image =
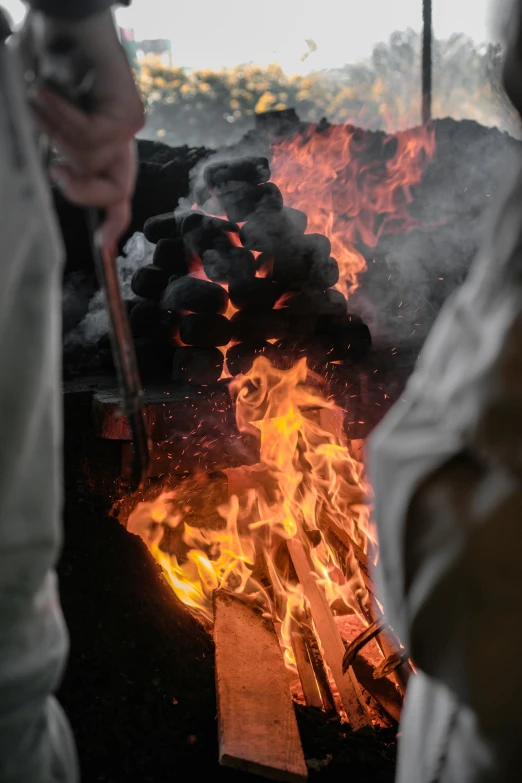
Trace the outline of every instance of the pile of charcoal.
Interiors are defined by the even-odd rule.
[[[359,361],[372,345],[369,329],[357,316],[349,315],[346,298],[335,288],[340,274],[327,237],[307,232],[307,215],[284,205],[282,194],[271,180],[268,159],[247,157],[241,159],[207,163],[196,195],[198,208],[150,217],[143,228],[146,238],[155,245],[153,262],[136,270],[131,287],[138,300],[129,313],[142,373],[152,353],[171,365],[173,379],[198,385],[214,384],[222,375],[225,361],[231,376],[248,371],[257,355],[265,355],[275,364],[286,368],[303,355],[319,371],[331,362],[349,364]]]

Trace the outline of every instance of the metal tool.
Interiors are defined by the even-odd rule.
[[[151,446],[143,402],[143,394],[126,305],[122,297],[117,271],[116,250],[102,247],[99,242],[100,214],[96,208],[87,208],[86,215],[94,265],[99,284],[104,293],[109,317],[110,334],[112,351],[122,397],[122,413],[126,416],[133,443],[133,460],[131,472],[131,485],[134,490],[143,485],[149,474]],[[94,71],[90,63],[77,52],[75,44],[67,38],[58,38],[49,45],[38,67],[37,81],[57,92],[87,112],[93,111],[92,88],[94,81]]]

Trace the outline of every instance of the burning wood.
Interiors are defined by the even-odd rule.
[[[373,551],[361,465],[352,457],[339,425],[343,417],[334,404],[306,386],[307,368],[304,359],[286,371],[275,368],[265,357],[257,358],[251,371],[232,380],[230,388],[236,403],[236,421],[240,432],[258,437],[258,462],[224,470],[228,480],[228,496],[199,516],[190,511],[190,495],[177,488],[135,508],[128,520],[129,529],[140,534],[164,569],[168,582],[181,600],[209,623],[213,621],[213,595],[224,589],[259,607],[276,627],[282,656],[289,670],[301,677],[306,702],[330,711],[334,706],[349,722],[354,731],[371,727],[376,715],[368,708],[369,690],[389,714],[397,715],[397,702],[373,680],[372,668],[365,667],[362,686],[353,667],[343,674],[345,644],[335,617],[355,614],[371,629],[356,641],[357,653],[366,639],[383,628],[372,627],[371,600],[365,572],[368,553]],[[346,558],[346,545],[336,548],[328,534],[333,527],[344,532],[353,556]],[[223,635],[216,635],[217,654],[222,655]]]
[[[216,678],[220,727],[220,763],[226,766],[263,775],[275,780],[294,782],[305,780],[307,775],[297,724],[288,687],[288,679],[273,626],[267,619],[233,595],[220,590],[215,597]]]

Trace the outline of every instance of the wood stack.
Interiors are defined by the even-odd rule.
[[[275,780],[300,781],[306,779],[306,770],[292,707],[289,676],[272,622],[257,605],[246,598],[221,590],[214,595],[214,637],[216,648],[216,672],[220,749],[220,761],[223,765],[252,772]],[[394,670],[408,668],[397,641],[390,642],[391,633],[382,619],[367,628],[350,644],[345,642],[323,591],[316,580],[306,547],[298,535],[285,543],[287,553],[303,590],[308,608],[300,621],[294,619],[291,634],[292,647],[306,705],[326,712],[328,716],[343,715],[354,733],[371,734],[375,725],[392,726],[400,719],[401,690],[381,674],[384,669],[389,676]],[[389,656],[380,666],[372,665],[360,653],[376,637]],[[396,661],[391,662],[392,647]]]
[[[201,209],[154,216],[145,223],[144,232],[147,239],[156,245],[152,263],[137,270],[132,281],[132,290],[140,300],[131,311],[131,326],[135,339],[143,345],[138,355],[154,350],[170,356],[173,379],[197,385],[212,385],[222,376],[226,352],[227,370],[232,375],[248,371],[256,357],[263,354],[280,366],[289,366],[296,358],[307,357],[310,366],[324,369],[330,362],[351,364],[360,360],[371,346],[370,332],[360,318],[349,314],[346,297],[334,287],[339,281],[339,267],[331,252],[330,240],[321,234],[306,233],[307,215],[284,205],[282,194],[270,178],[270,168],[267,158],[246,157],[238,160],[226,160],[207,164],[196,192]]]

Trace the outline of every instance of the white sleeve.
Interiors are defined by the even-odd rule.
[[[480,719],[499,718],[498,710],[505,710],[503,723],[514,718],[513,691],[522,686],[521,643],[517,619],[522,598],[522,538],[519,513],[522,503],[522,174],[518,172],[517,179],[499,214],[466,283],[446,304],[422,353],[419,364],[400,401],[371,436],[368,452],[369,471],[375,494],[375,513],[380,539],[380,563],[377,577],[388,618],[404,641],[418,666],[442,681],[476,709]],[[501,657],[502,671],[489,669]]]

